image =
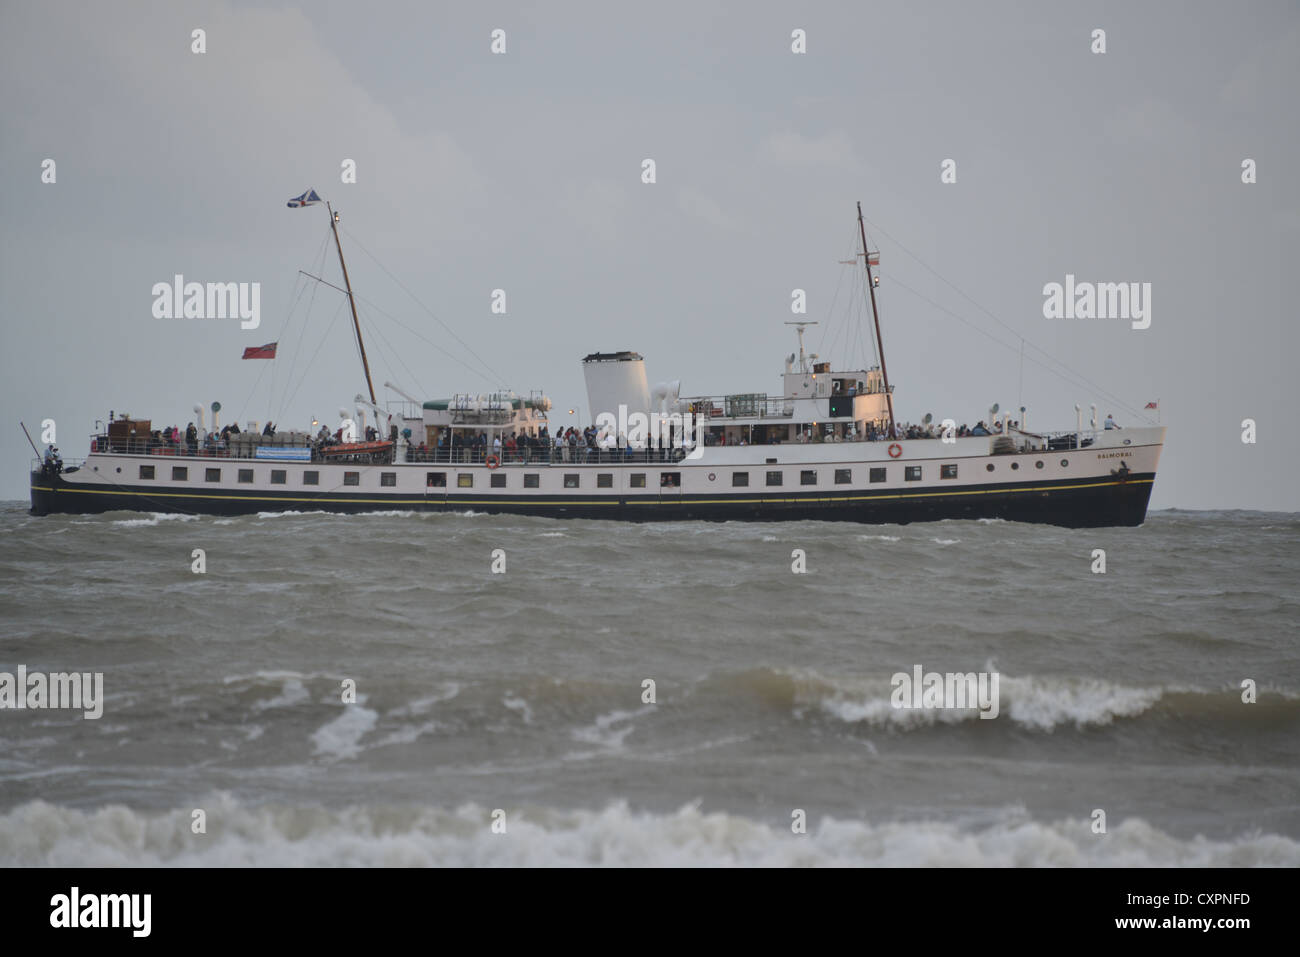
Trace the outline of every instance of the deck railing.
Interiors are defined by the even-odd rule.
[[[422,449],[409,446],[395,457],[398,462],[445,464],[484,464],[493,454],[501,466],[528,465],[576,464],[657,463],[680,461],[690,450],[677,448],[651,449],[599,449],[584,445],[554,447],[549,445],[494,452],[487,446],[456,446],[450,449]],[[246,453],[250,446],[240,442],[235,450],[221,443],[214,447],[195,446],[139,439],[112,439],[97,435],[91,451],[147,456],[228,459],[268,463],[295,460],[255,456],[258,447],[273,451],[305,446],[253,445],[251,454]],[[342,461],[329,453],[330,446],[310,445],[310,462]]]
[[[771,396],[760,394],[734,394],[732,395],[683,397],[682,401],[689,405],[689,411],[708,419],[753,418],[791,418],[794,411],[794,399],[781,396]]]

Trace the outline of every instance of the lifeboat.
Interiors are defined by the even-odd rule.
[[[362,460],[375,462],[391,460],[394,443],[390,441],[377,441],[373,442],[357,442],[336,444],[323,447],[319,450],[319,455],[324,459]]]

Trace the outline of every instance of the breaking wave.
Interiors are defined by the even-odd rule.
[[[1294,721],[1300,714],[1300,698],[1288,692],[1270,692],[1244,712],[1238,688],[1215,691],[1181,687],[1131,687],[1096,678],[1019,677],[999,675],[999,719],[1025,730],[1048,733],[1060,727],[1089,728],[1144,716],[1218,720],[1247,714],[1261,724],[1277,721]],[[980,720],[979,709],[895,708],[891,700],[890,676],[830,678],[813,672],[761,668],[707,679],[705,683],[721,685],[734,694],[753,695],[776,707],[789,708],[797,718],[819,715],[845,723],[902,730]]]
[[[871,822],[826,818],[809,820],[807,834],[793,834],[787,821],[761,820],[688,806],[667,814],[640,812],[618,802],[599,810],[505,809],[505,834],[492,833],[493,809],[469,805],[450,810],[400,805],[330,810],[317,807],[245,806],[224,793],[205,800],[207,833],[193,834],[191,808],[144,814],[118,805],[86,812],[35,800],[0,816],[0,866],[315,866],[741,866],[1190,867],[1300,866],[1300,843],[1279,835],[1249,834],[1230,840],[1178,839],[1134,817],[1113,825],[1106,836],[1094,835],[1087,820],[1034,821],[1014,807],[1003,812],[999,823],[976,829],[936,822]]]

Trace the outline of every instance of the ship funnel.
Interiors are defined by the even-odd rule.
[[[628,414],[638,413],[647,414],[652,409],[643,356],[633,352],[591,353],[582,360],[591,420],[593,424],[601,414],[608,414],[618,418],[620,406],[626,407]]]

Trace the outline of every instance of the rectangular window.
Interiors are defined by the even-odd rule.
[[[630,488],[646,488],[646,473],[635,473],[630,475]]]
[[[579,488],[580,484],[580,478],[579,474],[573,473],[566,473],[564,476],[564,488]]]
[[[835,484],[851,484],[852,480],[852,473],[851,469],[836,469],[834,475]]]
[[[188,477],[188,467],[174,466],[172,469],[172,481],[187,481]]]
[[[660,475],[660,488],[679,488],[681,484],[681,472],[662,472]]]
[[[250,484],[254,481],[252,468],[246,469],[241,468],[238,471],[237,479],[240,484]]]
[[[445,488],[447,484],[447,477],[445,472],[428,472],[426,475],[426,486],[430,487]]]
[[[151,480],[155,478],[155,467],[152,465],[141,465],[139,468],[139,478],[143,480]]]
[[[314,470],[303,471],[302,480],[302,484],[313,486],[319,485],[319,472]]]
[[[613,488],[613,473],[599,473],[597,476],[597,488]]]
[[[359,486],[359,472],[355,471],[346,471],[344,474],[344,486]]]
[[[922,466],[905,466],[905,481],[920,481],[922,477]]]
[[[733,472],[732,479],[732,487],[748,487],[749,483],[749,472]]]
[[[271,484],[276,484],[283,485],[287,483],[287,474],[286,470],[274,469],[271,472]]]
[[[817,484],[817,474],[815,470],[801,470],[801,485],[807,486]]]
[[[205,468],[205,482],[221,482],[221,468]]]
[[[381,487],[396,487],[396,472],[381,472]]]
[[[940,476],[941,479],[956,479],[957,477],[958,468],[957,464],[947,464],[941,465]]]
[[[524,473],[524,488],[539,488],[540,483],[539,480],[540,477],[538,473]]]
[[[469,488],[473,487],[473,473],[460,473],[457,475],[458,487],[463,488]]]
[[[506,474],[498,473],[493,473],[490,477],[490,487],[495,488],[507,488],[507,478]]]
[[[767,486],[782,486],[783,482],[783,473],[780,471],[768,471],[766,474],[766,482]]]
[[[886,468],[882,467],[874,467],[869,469],[869,479],[870,483],[881,483],[886,482]]]

